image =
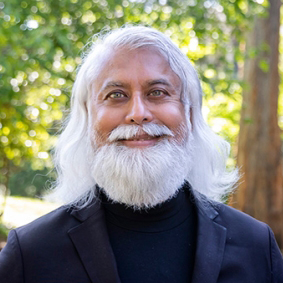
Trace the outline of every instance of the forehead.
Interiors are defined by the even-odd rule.
[[[106,84],[110,82],[120,81],[129,82],[138,81],[142,84],[142,81],[158,80],[162,79],[167,80],[176,87],[181,85],[179,77],[174,73],[164,55],[152,47],[144,47],[133,50],[125,47],[117,50],[114,50],[108,54],[108,56],[104,61],[99,73],[95,80],[94,85],[96,91],[99,91]]]

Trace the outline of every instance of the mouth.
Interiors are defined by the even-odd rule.
[[[141,134],[143,135],[136,135],[135,137],[128,139],[121,139],[117,141],[119,142],[126,146],[131,147],[136,147],[140,148],[145,147],[152,146],[156,144],[162,136],[152,136],[145,134]]]
[[[135,137],[128,139],[121,139],[118,141],[126,141],[124,140],[131,141],[138,141],[136,140],[141,141],[149,140],[159,138],[162,136],[152,136],[145,134],[141,134],[143,135],[136,135]]]

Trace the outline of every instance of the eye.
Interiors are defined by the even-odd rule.
[[[126,97],[126,95],[120,92],[114,92],[110,94],[109,93],[108,98],[114,99],[117,99]]]
[[[159,97],[167,94],[163,91],[161,90],[156,90],[152,91],[149,95],[155,97]]]

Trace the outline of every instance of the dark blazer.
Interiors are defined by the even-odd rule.
[[[62,207],[44,216],[25,226],[16,229],[10,232],[7,244],[0,254],[0,283],[85,283],[89,282],[102,283],[120,283],[114,256],[110,245],[104,218],[104,211],[97,200],[90,206],[79,211],[68,209]],[[273,233],[267,225],[252,218],[232,208],[222,204],[214,205],[203,202],[197,202],[198,228],[196,256],[192,283],[254,283],[283,283],[283,261],[282,256],[275,241]]]

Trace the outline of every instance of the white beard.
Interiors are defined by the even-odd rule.
[[[96,182],[105,192],[111,200],[129,205],[135,208],[147,208],[152,207],[173,197],[184,182],[191,167],[191,159],[188,153],[181,146],[173,145],[168,141],[162,141],[157,145],[147,149],[139,149],[129,148],[125,146],[118,146],[114,144],[101,147],[96,153],[92,168],[93,176]]]
[[[95,152],[91,170],[96,183],[103,189],[109,198],[115,202],[123,203],[136,209],[146,208],[150,208],[171,198],[178,192],[187,176],[192,166],[192,159],[191,136],[185,145],[179,145],[165,138],[160,141],[154,146],[142,149],[136,148],[131,148],[121,145],[112,144],[99,147]]]
[[[115,141],[122,138],[130,138],[134,136],[141,130],[140,126],[124,125],[120,126],[113,130],[108,139],[111,143],[95,149],[91,164],[91,169],[92,175],[97,185],[104,190],[109,199],[115,202],[123,203],[136,209],[149,208],[161,203],[175,196],[178,191],[182,186],[190,171],[192,166],[192,142],[193,144],[192,136],[183,138],[182,145],[173,140],[169,141],[168,137],[172,138],[173,134],[167,127],[154,124],[147,124],[141,129],[146,133],[153,136],[166,135],[167,138],[163,136],[154,146],[146,148],[132,148],[122,145],[117,144]],[[93,137],[95,148],[95,140],[100,137]]]

